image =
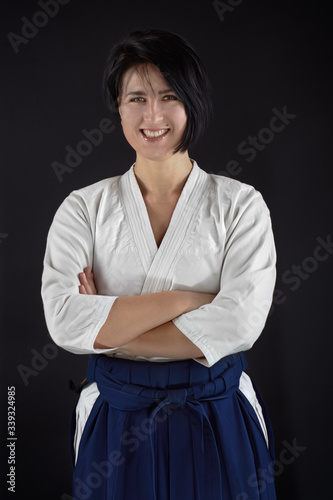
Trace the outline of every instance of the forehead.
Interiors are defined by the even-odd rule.
[[[154,91],[161,87],[165,88],[170,88],[170,86],[163,76],[158,67],[150,63],[145,64],[140,64],[127,69],[122,78],[122,86],[121,84],[122,94],[124,94],[134,88],[143,88],[148,91],[149,90]]]

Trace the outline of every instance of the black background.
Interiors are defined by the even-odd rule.
[[[330,364],[332,343],[331,292],[333,255],[322,249],[320,254],[327,260],[313,260],[318,238],[329,242],[333,232],[332,221],[331,155],[332,151],[331,62],[329,34],[332,25],[327,3],[244,0],[220,17],[211,1],[89,1],[71,0],[25,43],[19,43],[16,54],[7,36],[10,31],[22,37],[23,15],[30,21],[41,8],[36,1],[1,1],[1,116],[2,134],[0,249],[2,278],[1,351],[1,450],[2,454],[1,487],[6,495],[7,455],[7,386],[16,386],[16,498],[59,499],[71,490],[71,466],[69,452],[69,422],[77,397],[68,390],[68,378],[79,382],[84,376],[87,360],[54,347],[46,329],[40,295],[40,283],[47,232],[57,207],[72,190],[126,171],[134,160],[134,154],[123,138],[119,121],[108,112],[102,98],[101,82],[104,63],[112,43],[130,30],[154,27],[172,30],[182,35],[192,43],[205,63],[214,90],[214,118],[203,140],[189,152],[206,172],[223,173],[229,160],[237,160],[242,169],[234,178],[255,186],[262,193],[271,213],[278,255],[277,292],[274,309],[260,338],[248,354],[249,372],[259,388],[269,410],[274,430],[277,459],[288,443],[304,447],[290,464],[280,462],[275,471],[278,499],[310,500],[331,498],[331,401],[332,389]],[[64,173],[60,183],[51,165],[54,160],[64,164],[67,144],[74,148],[84,137],[81,130],[97,128],[101,119],[112,118],[115,128],[69,173]],[[237,150],[239,144],[268,126],[275,108],[282,112],[285,105],[288,113],[296,115],[252,160]],[[35,370],[23,379],[18,368]],[[298,282],[290,280],[296,269],[300,265]],[[43,361],[37,356],[46,354],[50,358]]]

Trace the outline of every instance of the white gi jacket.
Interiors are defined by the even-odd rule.
[[[112,354],[112,349],[93,349],[95,339],[117,297],[153,293],[168,290],[186,290],[218,294],[211,303],[175,318],[173,322],[205,355],[195,361],[210,367],[224,356],[251,348],[263,329],[271,304],[276,275],[276,255],[269,211],[260,193],[251,186],[229,178],[205,173],[193,160],[193,167],[180,196],[161,245],[157,247],[144,201],[132,167],[123,175],[106,179],[71,193],[63,202],[56,213],[48,235],[42,282],[42,295],[47,325],[51,336],[56,344],[75,354],[104,353]],[[80,295],[78,289],[79,283],[78,276],[86,266],[92,266],[98,295]],[[240,389],[247,387],[247,397],[256,405],[256,398],[249,376],[242,374]],[[89,387],[94,400],[98,394],[97,387]],[[168,362],[166,358],[140,358],[153,361]]]

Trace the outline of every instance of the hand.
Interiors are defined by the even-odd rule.
[[[83,272],[79,274],[79,280],[81,284],[79,287],[79,292],[80,294],[91,295],[97,295],[97,292],[94,280],[94,276],[89,265],[88,267],[84,268]]]

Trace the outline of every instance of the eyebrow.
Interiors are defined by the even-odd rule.
[[[126,94],[125,97],[132,95],[139,96],[145,96],[148,94],[144,91],[131,91]],[[157,92],[159,95],[164,94],[170,92],[175,92],[170,88],[162,90],[161,90]]]

